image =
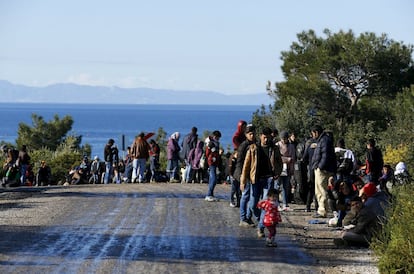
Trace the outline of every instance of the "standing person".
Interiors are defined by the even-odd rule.
[[[145,177],[146,163],[149,157],[149,151],[150,147],[148,143],[145,138],[145,134],[146,133],[142,132],[135,138],[134,142],[131,147],[131,152],[133,159],[133,165],[132,178],[131,178],[133,183],[138,182],[138,183],[142,183],[145,181]]]
[[[20,169],[20,175],[21,173],[20,181],[21,185],[25,185],[26,183],[27,176],[26,175],[30,162],[31,157],[29,155],[27,151],[27,147],[26,145],[22,145],[20,152],[19,150],[18,159],[18,165]]]
[[[112,167],[113,161],[113,151],[112,146],[113,146],[115,142],[113,139],[109,139],[104,149],[105,170],[104,180],[104,184],[108,184],[112,175],[113,171],[113,165]]]
[[[366,162],[366,173],[368,176],[369,181],[374,183],[378,186],[379,181],[378,181],[382,174],[382,170],[384,162],[383,163],[383,158],[382,153],[380,149],[376,147],[376,143],[374,139],[369,139],[367,143]]]
[[[296,158],[296,153],[295,146],[289,142],[289,135],[287,131],[282,131],[280,135],[280,141],[276,144],[279,148],[282,159],[283,165],[282,171],[278,180],[278,185],[282,187],[282,198],[283,206],[282,210],[287,211],[291,210],[288,205],[290,199],[291,190],[292,188],[290,183],[290,179],[294,174],[294,169]]]
[[[151,139],[149,144],[150,146],[149,154],[150,158],[150,167],[151,175],[150,182],[155,182],[155,175],[156,171],[159,167],[159,160],[160,148],[158,144],[157,144],[155,140]]]
[[[99,177],[100,165],[99,158],[96,154],[96,156],[94,156],[94,160],[92,161],[90,170],[91,174],[91,176],[89,180],[89,184],[90,183],[96,184],[99,183]]]
[[[180,147],[178,143],[180,137],[180,133],[178,132],[174,132],[170,137],[167,144],[167,168],[166,172],[169,179],[169,182],[177,182],[177,174],[179,159],[179,153],[181,148]]]
[[[209,141],[206,150],[206,157],[209,168],[209,182],[207,195],[204,199],[209,202],[216,201],[218,200],[214,196],[214,191],[217,181],[217,169],[221,164],[221,158],[219,154],[220,145],[219,141],[221,137],[221,131],[215,130],[209,138]]]
[[[251,123],[246,126],[245,132],[246,140],[241,143],[237,150],[237,156],[236,167],[233,175],[234,179],[240,182],[243,167],[247,152],[251,144],[256,143],[255,128]],[[251,186],[250,178],[246,178],[245,186],[240,185],[240,189],[242,193],[240,201],[240,219],[239,226],[246,227],[250,227],[254,225],[253,221],[251,220],[252,214],[249,208],[249,204],[251,192]]]
[[[239,146],[242,142],[246,140],[245,131],[247,124],[247,122],[243,120],[240,120],[237,125],[237,128],[232,138],[232,142],[233,144],[234,150],[237,150]]]
[[[119,151],[116,145],[112,147],[112,156],[113,154],[112,168],[114,176],[113,177],[113,183],[119,184],[121,183],[119,163],[120,163],[119,158]]]
[[[198,138],[197,131],[197,127],[192,127],[191,132],[188,134],[183,138],[182,147],[182,153],[186,167],[185,168],[184,178],[185,183],[189,183],[190,182],[191,174],[191,165],[189,159],[189,154],[190,150],[195,148],[197,143]]]
[[[44,160],[43,159],[37,173],[36,184],[38,186],[45,186],[50,185],[51,177],[51,170]]]
[[[317,140],[312,137],[306,141],[305,146],[305,151],[303,156],[303,160],[304,162],[307,166],[307,175],[308,191],[306,199],[306,207],[305,211],[307,212],[311,212],[311,205],[313,201],[314,203],[315,197],[315,176],[314,171],[312,167],[312,159],[314,152],[314,151],[317,146]],[[318,205],[317,207],[317,203],[315,200],[315,211],[317,211]]]
[[[236,168],[237,158],[238,153],[236,149],[230,156],[228,162],[229,177],[231,185],[230,202],[230,207],[239,207],[240,205],[240,198],[241,194],[240,187],[240,182],[236,179],[234,177],[234,173]]]
[[[276,231],[276,227],[278,223],[282,221],[280,214],[278,211],[278,192],[273,188],[267,192],[267,198],[262,200],[258,202],[257,207],[265,212],[264,214],[263,223],[267,229],[269,233],[266,242],[266,246],[271,247],[277,247],[277,244],[275,240]]]
[[[131,153],[131,148],[129,145],[127,148],[127,152],[124,159],[125,171],[124,171],[122,180],[127,183],[131,183],[132,179],[133,165],[133,157]]]
[[[197,182],[202,183],[203,179],[203,168],[201,164],[201,160],[203,156],[204,152],[204,142],[200,140],[198,140],[195,148],[190,150],[188,159],[190,163],[192,171],[191,181],[193,182]]]
[[[315,125],[312,129],[311,133],[313,138],[317,140],[317,145],[314,151],[312,159],[312,168],[314,169],[315,179],[315,193],[318,204],[318,208],[317,212],[314,216],[314,218],[327,218],[328,200],[328,196],[327,192],[328,186],[328,179],[335,174],[336,170],[336,156],[334,150],[333,141],[331,137],[324,131],[320,125]]]
[[[241,189],[246,185],[247,177],[250,182],[250,203],[249,208],[252,213],[259,224],[258,227],[258,237],[264,237],[264,227],[263,220],[265,212],[257,208],[257,204],[262,196],[262,199],[266,199],[268,191],[274,188],[274,181],[278,178],[281,173],[282,167],[282,159],[278,148],[274,146],[273,142],[271,140],[271,128],[264,128],[260,135],[260,140],[258,143],[254,143],[250,145],[245,158],[240,181]]]

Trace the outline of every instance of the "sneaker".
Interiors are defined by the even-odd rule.
[[[205,199],[206,201],[211,202],[217,201],[217,199],[215,197],[211,196],[206,196]]]
[[[262,228],[258,228],[257,233],[258,238],[264,238],[265,236],[264,229]]]
[[[239,226],[244,227],[251,227],[251,224],[245,220],[241,220],[239,224]]]
[[[257,226],[255,224],[251,219],[247,219],[247,221],[251,227]]]
[[[286,212],[291,211],[293,210],[288,206],[285,206],[281,209]]]
[[[234,208],[235,206],[236,208],[236,204],[234,202],[230,202],[230,207]]]
[[[277,247],[277,243],[272,240],[274,239],[270,238],[267,238],[266,241],[266,246],[269,247]]]

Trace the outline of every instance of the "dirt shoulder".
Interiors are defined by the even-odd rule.
[[[305,205],[290,204],[292,211],[286,212],[282,212],[283,220],[286,223],[280,224],[279,232],[289,235],[294,241],[299,243],[311,256],[315,258],[317,262],[317,266],[321,273],[378,273],[375,257],[372,251],[368,248],[344,247],[338,247],[333,244],[333,239],[339,236],[341,231],[337,229],[328,226],[328,219],[316,219],[311,216],[315,213],[309,212],[305,212]],[[327,223],[313,224],[308,222],[314,220]]]

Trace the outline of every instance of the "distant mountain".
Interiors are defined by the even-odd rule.
[[[79,85],[75,84],[56,84],[43,87],[32,87],[13,84],[7,81],[0,80],[0,102],[43,103],[62,103],[115,104],[179,104],[222,105],[269,105],[273,100],[264,92],[259,94],[227,95],[211,91],[189,91],[158,89],[144,88],[127,88]]]

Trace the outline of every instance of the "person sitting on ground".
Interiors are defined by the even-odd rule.
[[[338,183],[338,197],[336,201],[336,207],[338,214],[338,216],[337,227],[341,227],[343,222],[343,220],[347,214],[350,210],[350,201],[359,194],[357,193],[359,192],[354,191],[350,185],[346,182],[342,181],[343,182]]]
[[[389,196],[383,191],[379,191],[377,185],[376,187],[374,183],[370,182],[370,183],[365,184],[363,188],[360,191],[359,195],[364,203],[365,206],[370,207],[377,217],[383,219],[385,218],[385,210],[386,208],[389,204]]]
[[[410,174],[409,173],[405,163],[404,162],[400,162],[396,165],[394,175],[395,183],[398,185],[402,185],[410,183],[412,179]]]
[[[390,165],[388,164],[383,165],[382,174],[378,181],[379,181],[380,187],[383,190],[389,195],[391,195],[390,192],[391,191],[394,179],[394,172]]]
[[[369,207],[365,206],[360,197],[356,195],[351,201],[351,210],[355,216],[352,221],[350,225],[344,226],[344,230],[341,234],[339,238],[334,238],[334,243],[339,246],[344,245],[369,246],[369,245],[374,234],[381,227],[381,223],[377,217],[374,211]]]

